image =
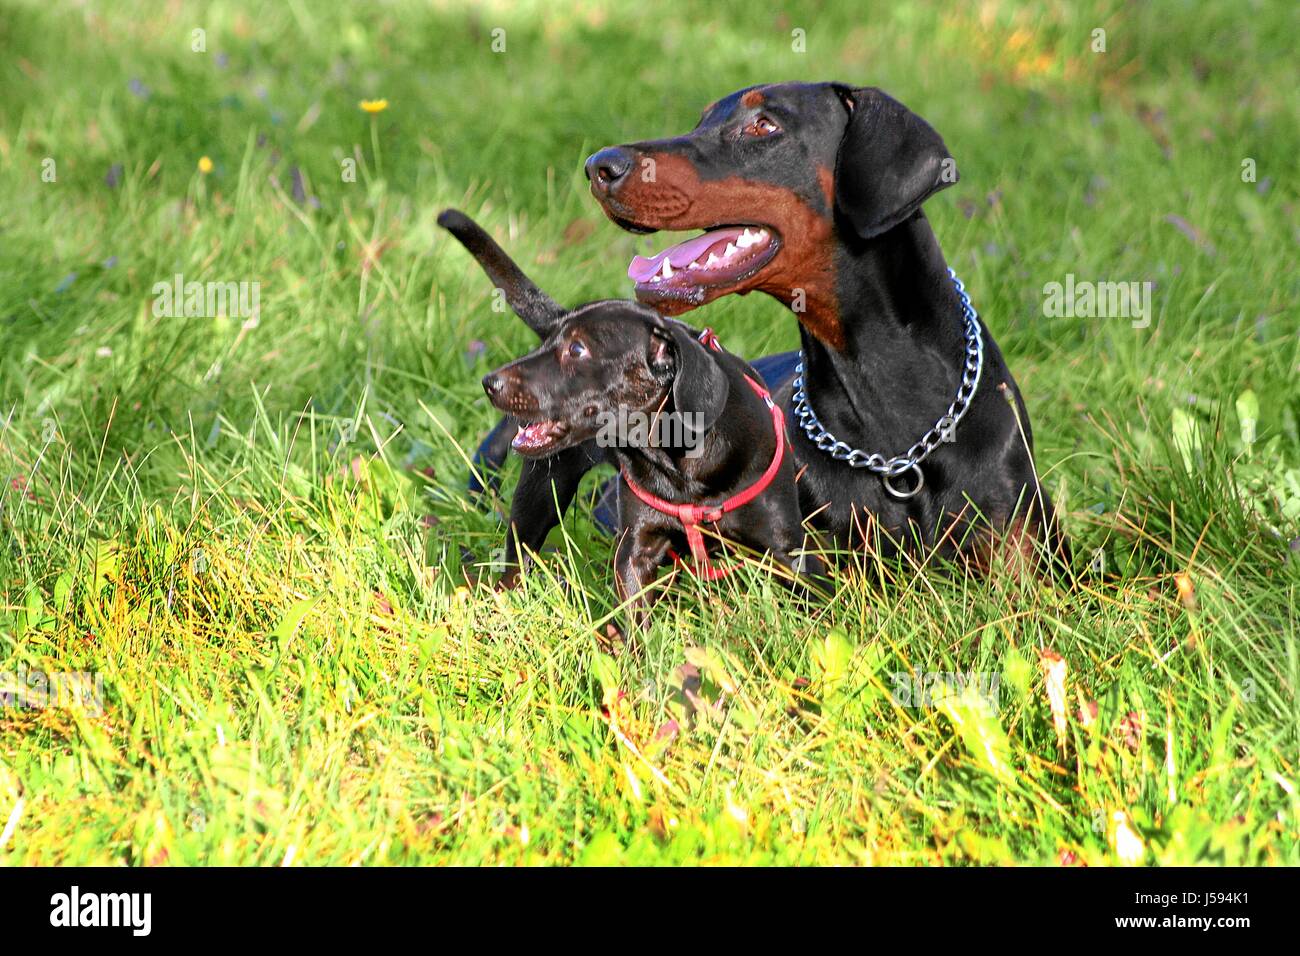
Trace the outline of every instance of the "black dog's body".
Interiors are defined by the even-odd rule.
[[[671,503],[716,507],[759,482],[776,456],[778,437],[770,407],[746,380],[758,381],[758,374],[738,357],[701,342],[700,333],[634,302],[615,300],[593,303],[568,312],[555,309],[472,221],[451,210],[438,219],[472,251],[512,304],[544,338],[540,348],[484,377],[483,385],[494,405],[522,425],[513,443],[527,462],[510,511],[520,544],[535,552],[574,494],[581,476],[607,454],[620,467],[619,538],[614,564],[620,597],[631,604],[637,623],[644,623],[647,589],[671,551],[691,554],[681,521],[648,505],[626,487],[629,478],[647,493]],[[793,575],[821,576],[824,567],[817,558],[805,555],[792,459],[783,453],[775,475],[756,498],[708,523],[707,551],[715,555],[727,541],[756,552],[768,552]],[[645,422],[682,422],[681,441],[654,442],[647,430],[640,441],[618,441],[599,448],[597,438],[611,421],[626,420],[630,414]]]
[[[849,446],[890,458],[904,453],[940,420],[957,394],[966,357],[963,308],[934,234],[920,207],[930,195],[956,181],[956,168],[939,135],[921,119],[880,91],[826,83],[763,86],[737,92],[710,106],[690,135],[601,150],[586,163],[593,193],[614,222],[633,231],[706,229],[747,224],[766,238],[756,252],[741,251],[736,266],[686,270],[680,261],[667,279],[632,264],[638,300],[675,315],[726,294],[764,291],[792,308],[800,321],[807,398],[824,427]],[[991,335],[983,328],[983,373],[964,419],[920,464],[924,487],[905,501],[888,493],[880,476],[832,458],[791,421],[792,444],[800,466],[799,491],[803,513],[844,547],[859,547],[870,538],[887,554],[897,547],[977,558],[983,566],[993,544],[1008,539],[1018,555],[1042,541],[1057,556],[1064,552],[1051,505],[1034,472],[1029,420],[1018,390]],[[788,382],[768,382],[788,410],[793,390]]]
[[[925,214],[919,212],[887,233],[870,239],[846,238],[837,253],[837,287],[844,338],[841,348],[831,347],[806,329],[801,330],[807,396],[823,425],[832,433],[888,457],[901,452],[933,426],[959,389],[964,351],[962,306]],[[1028,415],[1015,383],[992,336],[982,327],[983,366],[980,384],[960,425],[923,461],[924,486],[917,496],[903,501],[888,493],[881,479],[867,470],[850,468],[819,450],[801,428],[792,428],[792,442],[803,469],[799,486],[802,511],[843,545],[861,546],[863,536],[884,532],[872,542],[884,555],[911,546],[949,556],[989,545],[988,535],[968,534],[976,525],[1022,534],[1016,520],[1031,522],[1041,532],[1056,528],[1050,503],[1039,487],[1032,463],[1032,438]],[[783,382],[778,397],[789,408],[793,385]]]

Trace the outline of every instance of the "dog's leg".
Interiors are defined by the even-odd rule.
[[[658,592],[649,590],[655,579],[657,570],[666,557],[669,547],[669,540],[660,534],[643,529],[625,528],[621,534],[616,548],[614,562],[617,591],[621,602],[628,605],[628,614],[635,631],[644,632],[649,625],[649,609],[658,596]]]
[[[810,548],[818,546],[817,538],[807,531],[799,520],[797,497],[792,488],[787,494],[776,496],[768,502],[762,522],[767,528],[762,540],[774,559],[787,573],[777,575],[779,582],[802,596],[820,595],[828,598],[834,594],[835,586],[827,563]]]
[[[472,467],[467,481],[468,492],[471,497],[480,495],[486,490],[498,491],[500,483],[500,472],[508,455],[517,427],[513,420],[503,417],[485,437],[476,450],[472,458]]]
[[[507,534],[501,587],[507,589],[515,587],[524,562],[530,560],[530,555],[540,552],[551,530],[559,523],[575,495],[582,477],[594,464],[589,449],[581,445],[562,451],[546,459],[526,459],[511,503],[510,524]]]
[[[1039,569],[1064,581],[1073,581],[1073,554],[1069,539],[1065,534],[1058,515],[1052,502],[1045,492],[1040,490],[1036,504],[1039,537],[1047,560],[1039,562]]]
[[[779,576],[779,580],[793,591],[804,597],[817,596],[829,599],[835,592],[835,583],[824,560],[817,554],[803,550],[803,541],[793,546],[787,546],[778,551],[773,551],[773,557],[789,574]]]

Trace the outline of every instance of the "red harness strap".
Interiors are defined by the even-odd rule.
[[[771,411],[776,442],[773,459],[761,477],[752,485],[716,506],[673,503],[657,496],[636,484],[624,469],[621,476],[629,489],[646,505],[681,522],[690,548],[691,555],[697,566],[697,574],[707,580],[715,580],[729,573],[730,567],[715,567],[710,564],[700,524],[718,522],[722,516],[749,503],[764,491],[776,476],[784,457],[785,439],[784,417],[782,411],[772,400],[769,392],[746,374],[745,381],[765,403]],[[711,329],[705,329],[698,338],[701,343],[716,351],[723,351],[720,343]],[[673,554],[674,560],[681,562],[677,555]]]

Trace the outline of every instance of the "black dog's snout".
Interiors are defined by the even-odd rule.
[[[489,398],[494,398],[498,397],[505,387],[505,381],[503,376],[496,372],[492,372],[485,376],[482,380],[483,387]]]
[[[585,172],[593,187],[603,192],[607,191],[615,186],[629,173],[633,165],[633,157],[630,151],[622,147],[609,147],[599,151],[588,158],[585,164]]]

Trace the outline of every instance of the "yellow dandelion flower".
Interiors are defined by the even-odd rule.
[[[200,173],[206,175],[212,172],[214,165],[211,159],[206,155],[199,158],[197,166]]]
[[[359,104],[360,109],[367,113],[374,114],[384,111],[389,105],[387,99],[378,99],[376,100],[362,100]]]

